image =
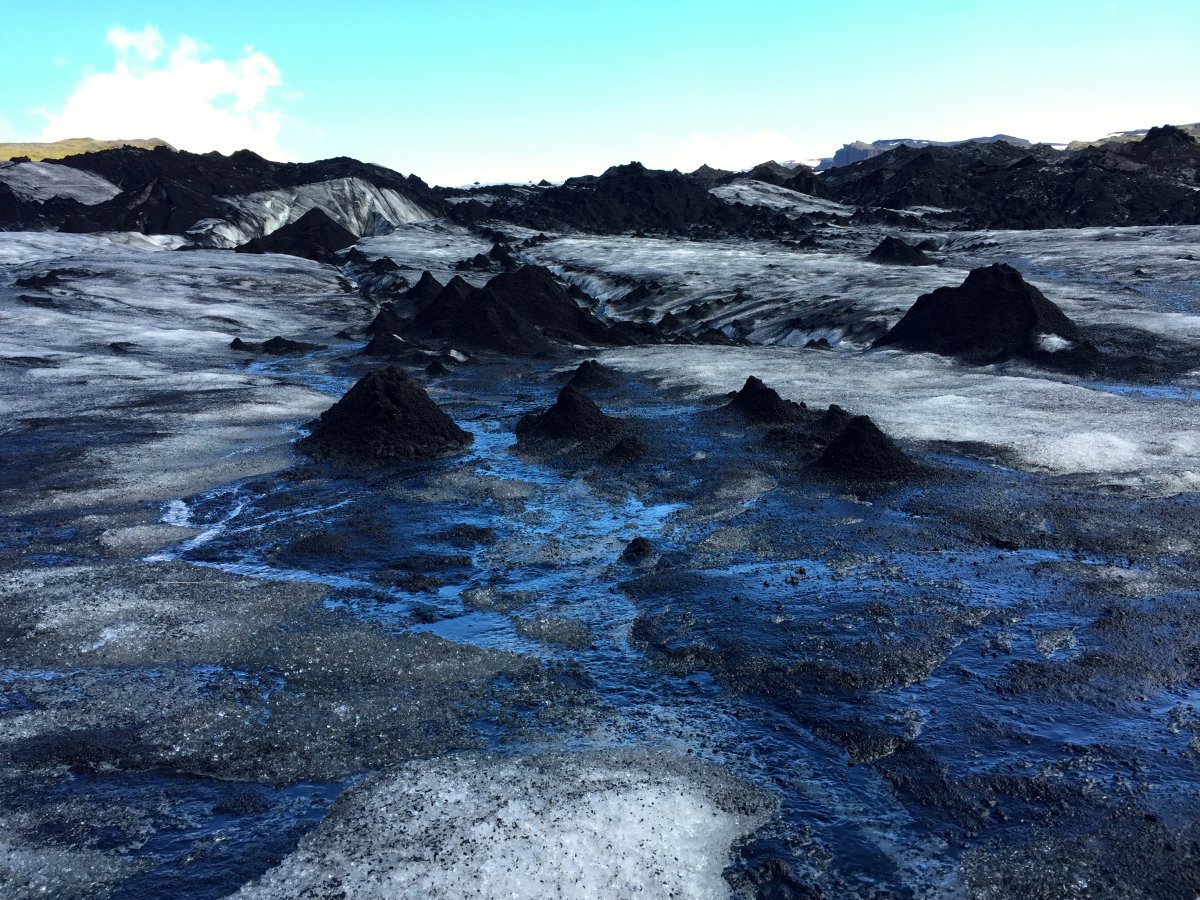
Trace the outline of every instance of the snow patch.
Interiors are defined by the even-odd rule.
[[[1074,348],[1076,343],[1055,334],[1044,333],[1038,335],[1037,340],[1038,347],[1045,352],[1054,353]]]
[[[520,898],[685,897],[703,900],[729,896],[722,874],[732,842],[766,821],[771,807],[764,795],[717,769],[663,755],[627,753],[551,754],[513,758],[462,756],[409,764],[347,794],[322,826],[302,841],[298,850],[256,883],[243,887],[238,898],[287,898],[316,893],[360,898],[456,898],[470,896]]]

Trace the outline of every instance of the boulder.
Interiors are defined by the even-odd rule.
[[[566,384],[580,390],[590,390],[601,389],[612,386],[618,379],[619,373],[615,370],[598,362],[594,359],[589,359],[581,363],[572,373]]]

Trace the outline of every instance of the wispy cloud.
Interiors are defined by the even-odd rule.
[[[112,71],[87,73],[57,112],[41,111],[46,119],[42,140],[82,137],[105,139],[158,137],[178,147],[196,151],[250,149],[270,158],[283,159],[278,139],[285,117],[274,101],[282,82],[280,70],[268,56],[247,46],[236,59],[213,58],[207,47],[192,37],[182,37],[170,45],[157,28],[149,25],[137,32],[114,26],[105,37],[115,54]]]

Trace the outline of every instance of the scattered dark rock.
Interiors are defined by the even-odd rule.
[[[419,385],[396,368],[390,367],[369,373],[352,387],[340,400],[311,425],[311,434],[300,442],[300,447],[313,456],[341,463],[376,465],[430,459],[465,448],[473,441],[472,436],[458,427],[429,397]]]
[[[1058,368],[1078,368],[1094,364],[1100,355],[1080,329],[1035,287],[1027,283],[1016,269],[1002,263],[972,271],[959,288],[942,287],[920,297],[899,322],[875,342],[875,346],[892,346],[959,357],[972,362],[988,363],[1019,356]]]
[[[851,418],[842,431],[828,445],[817,461],[817,467],[827,473],[841,479],[858,482],[894,481],[910,477],[919,469],[890,438],[880,430],[868,416],[859,415]]]
[[[329,264],[339,263],[337,252],[353,245],[357,240],[357,236],[335,221],[320,208],[314,207],[297,220],[267,235],[250,241],[236,248],[237,253],[275,253],[292,255]]]
[[[425,369],[426,374],[431,377],[444,377],[452,374],[452,370],[439,359],[434,359],[428,363]]]
[[[810,340],[806,342],[805,347],[806,349],[827,350],[825,351],[832,350],[832,347],[827,338],[821,338],[820,339]]]
[[[936,264],[923,251],[893,236],[888,236],[865,258],[869,261],[878,264],[908,266],[924,266]]]
[[[604,453],[603,458],[606,462],[616,465],[622,465],[635,462],[644,457],[647,452],[646,446],[637,438],[630,435],[622,438]]]

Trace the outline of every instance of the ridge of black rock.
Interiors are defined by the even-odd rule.
[[[300,442],[301,449],[315,457],[343,464],[381,465],[402,462],[427,460],[460,450],[471,444],[473,437],[459,427],[428,395],[422,387],[397,368],[389,367],[370,372],[360,380],[339,400],[310,425],[311,433]]]
[[[879,264],[909,266],[926,266],[936,264],[923,251],[894,236],[887,236],[865,257],[868,261]]]
[[[611,167],[599,176],[585,176],[569,179],[561,186],[548,189],[532,197],[522,206],[513,210],[514,218],[536,228],[569,227],[597,233],[616,233],[645,230],[652,231],[683,232],[697,225],[730,230],[739,227],[751,213],[738,210],[710,194],[707,180],[678,172],[648,169],[639,162]]]
[[[524,416],[517,422],[516,433],[519,441],[539,440],[570,441],[600,441],[610,439],[619,434],[622,428],[620,421],[603,413],[597,405],[584,393],[567,384],[560,392],[554,404],[543,413],[531,413]]]
[[[1039,228],[1200,223],[1200,174],[1200,147],[1185,131],[1167,126],[1147,134],[1141,141],[1102,144],[1063,152],[1046,145],[1019,146],[1002,140],[988,143],[971,142],[948,146],[907,147],[903,145],[870,159],[821,173],[833,199],[859,206],[898,210],[913,206],[929,206],[956,211],[968,228]]]
[[[733,396],[725,408],[736,411],[752,422],[763,424],[781,424],[802,422],[807,419],[807,409],[804,405],[782,398],[774,389],[767,387],[757,376],[750,376],[739,391]]]
[[[840,479],[858,482],[872,482],[901,480],[914,474],[920,469],[868,416],[860,415],[849,419],[844,428],[828,445],[816,462],[817,468]]]
[[[9,211],[5,191],[0,190],[0,226],[8,227],[17,222],[75,232],[110,230],[183,235],[200,220],[230,216],[231,208],[224,198],[263,191],[281,190],[346,178],[357,178],[375,187],[391,189],[437,216],[447,212],[446,203],[419,178],[344,157],[308,163],[277,163],[244,149],[226,156],[217,152],[197,154],[162,146],[148,149],[125,147],[68,156],[53,163],[97,174],[119,187],[122,193],[101,204],[86,206],[73,200],[57,200],[47,203],[18,203],[16,209]]]
[[[322,209],[315,206],[298,219],[262,237],[250,241],[237,247],[236,253],[274,253],[292,255],[324,263],[336,265],[339,261],[337,252],[355,244],[358,237],[333,219]]]
[[[1004,263],[972,270],[960,287],[942,287],[921,296],[897,323],[874,343],[876,347],[893,346],[909,350],[931,352],[984,363],[1019,357],[1060,368],[1075,368],[1097,362],[1099,353],[1076,324],[1015,269]]]

